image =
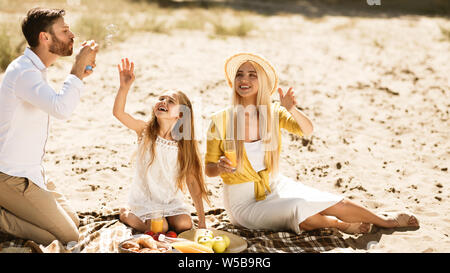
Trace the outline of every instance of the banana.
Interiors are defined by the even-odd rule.
[[[182,241],[178,242],[172,243],[172,247],[178,250],[183,253],[214,253],[214,252],[211,247],[206,246],[190,241]]]

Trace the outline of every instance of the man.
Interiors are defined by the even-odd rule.
[[[65,10],[35,8],[30,10],[22,23],[22,30],[29,46],[22,55],[16,59],[8,66],[0,86],[0,231],[25,239],[30,239],[38,243],[48,245],[55,239],[65,243],[78,240],[79,235],[78,230],[79,220],[77,214],[70,208],[62,195],[53,191],[54,187],[47,185],[42,162],[47,141],[50,115],[59,119],[66,119],[70,116],[79,102],[83,87],[83,78],[91,74],[98,48],[95,43],[90,44],[84,43],[77,55],[70,74],[65,80],[61,92],[56,93],[47,82],[47,68],[61,56],[71,56],[73,51],[74,35],[64,21]]]

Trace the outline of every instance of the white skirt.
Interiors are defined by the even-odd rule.
[[[302,231],[298,225],[309,217],[318,213],[342,201],[344,197],[321,191],[302,184],[280,174],[276,179],[272,179],[270,186],[272,192],[267,195],[265,200],[260,201],[256,201],[254,197],[254,182],[229,185],[224,183],[224,205],[232,223],[249,229],[266,229],[279,231],[288,230],[292,231],[299,235]]]

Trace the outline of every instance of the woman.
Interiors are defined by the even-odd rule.
[[[220,175],[224,182],[224,204],[233,224],[253,229],[291,230],[298,234],[304,231],[333,227],[350,234],[369,233],[373,224],[386,228],[410,226],[418,226],[418,220],[413,216],[406,213],[400,213],[387,218],[380,217],[366,209],[340,196],[319,191],[292,180],[278,173],[278,164],[281,147],[281,127],[300,136],[312,134],[313,125],[307,116],[295,107],[297,103],[291,87],[285,94],[279,87],[280,103],[271,103],[271,96],[277,88],[278,79],[275,69],[267,60],[260,56],[248,53],[242,53],[231,56],[225,63],[226,80],[233,91],[233,105],[213,115],[211,125],[208,132],[207,151],[205,159],[207,177],[214,177]],[[235,165],[232,157],[226,158],[225,153],[231,139],[235,146],[237,164]]]

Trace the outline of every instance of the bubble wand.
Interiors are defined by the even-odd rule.
[[[105,44],[109,46],[112,45],[112,40],[116,34],[117,34],[118,30],[117,26],[114,24],[110,24],[105,27],[108,33],[105,38]],[[87,65],[85,68],[86,71],[92,71],[93,69],[94,68],[90,65]],[[88,45],[92,47],[96,45],[98,45],[92,40],[87,42],[91,45]]]

